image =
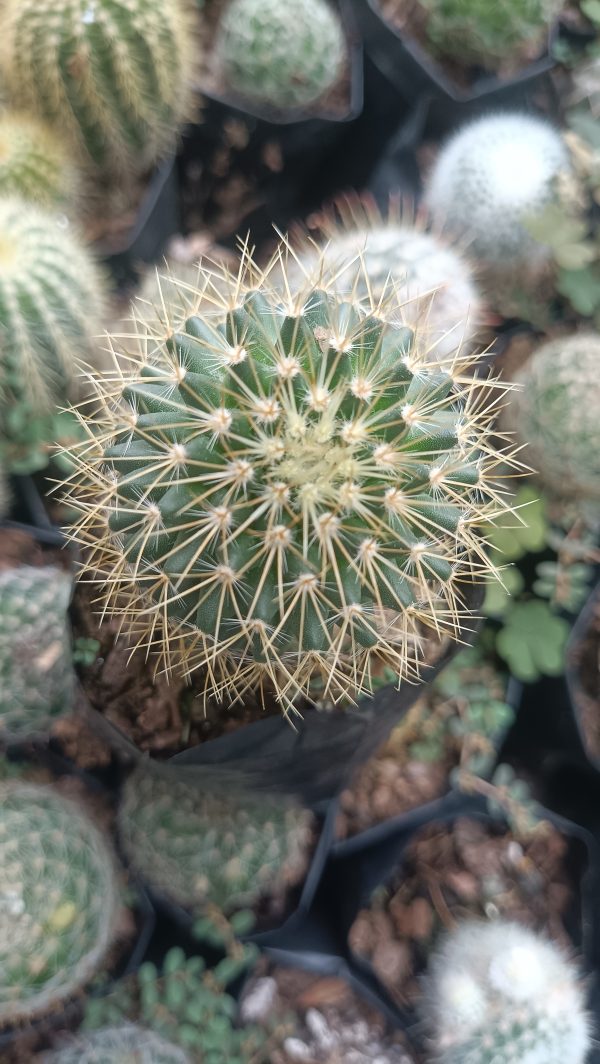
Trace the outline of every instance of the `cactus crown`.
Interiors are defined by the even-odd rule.
[[[441,149],[429,178],[425,199],[434,219],[449,231],[468,238],[470,252],[486,265],[513,268],[515,264],[544,262],[549,251],[529,234],[524,223],[537,214],[553,200],[556,181],[560,173],[569,169],[569,155],[560,133],[544,120],[525,114],[494,114],[484,116],[459,129]]]
[[[292,4],[283,4],[278,0],[232,0],[223,16],[216,45],[217,62],[224,77],[233,90],[244,96],[280,109],[308,106],[334,84],[340,75],[346,51],[344,35],[340,20],[325,0],[297,0]]]
[[[1,50],[4,80],[9,97],[15,105],[58,125],[67,134],[89,164],[108,172],[126,169],[142,172],[168,149],[190,106],[193,46],[191,26],[184,0],[129,0],[125,3],[103,0],[6,0]]]
[[[118,898],[112,857],[102,837],[92,822],[70,802],[47,787],[8,782],[0,785],[0,1026],[33,1019],[58,1006],[82,988],[96,972],[110,946],[116,921]]]
[[[119,1026],[101,1028],[86,1035],[77,1035],[71,1038],[65,1046],[43,1057],[43,1064],[190,1064],[190,1059],[184,1051],[147,1028],[132,1024],[123,1024]]]
[[[424,1007],[433,1035],[434,1060],[440,1064],[564,1064],[583,1064],[591,1045],[589,1020],[584,1007],[584,994],[575,969],[552,942],[520,925],[503,921],[490,924],[466,922],[449,935],[431,958],[424,989]]]
[[[58,568],[24,566],[0,573],[0,737],[14,740],[43,733],[55,717],[71,710],[74,679],[67,614],[71,590],[71,577]]]
[[[62,142],[50,128],[36,118],[29,115],[7,111],[0,115],[0,194],[3,198],[14,195],[49,208],[53,208],[68,204],[72,200],[76,184],[75,171]]]
[[[477,385],[458,359],[432,366],[408,330],[390,322],[383,298],[376,304],[336,292],[335,281],[321,270],[321,288],[290,289],[282,248],[264,274],[246,257],[236,278],[220,268],[202,270],[197,300],[199,310],[146,337],[147,358],[132,357],[132,373],[97,380],[100,414],[81,420],[87,439],[71,456],[77,467],[68,499],[81,513],[73,536],[90,546],[89,567],[93,579],[104,584],[107,607],[124,617],[143,645],[158,649],[167,669],[177,662],[188,672],[203,666],[207,692],[237,695],[268,680],[285,706],[306,690],[315,672],[326,679],[326,695],[341,699],[370,689],[373,663],[388,663],[402,679],[416,674],[423,655],[423,630],[456,634],[464,613],[458,583],[493,568],[479,542],[477,527],[506,507],[492,479],[500,458],[491,443],[491,425],[502,387],[491,381]],[[353,293],[361,286],[359,265]],[[276,270],[279,288],[269,281]]]
[[[559,16],[564,0],[500,0],[492,5],[485,0],[420,0],[420,5],[426,13],[426,31],[428,42],[438,54],[460,60],[461,64],[493,68],[505,62],[517,67],[519,57],[532,58],[544,49],[551,24]]]

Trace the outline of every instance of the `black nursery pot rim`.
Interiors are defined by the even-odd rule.
[[[583,722],[581,712],[581,706],[582,700],[591,700],[592,696],[585,691],[581,676],[581,651],[592,624],[595,612],[600,608],[600,583],[592,591],[585,603],[573,627],[567,644],[565,677],[570,704],[576,727],[583,749],[588,760],[595,769],[600,772],[600,755],[594,754],[591,748]]]

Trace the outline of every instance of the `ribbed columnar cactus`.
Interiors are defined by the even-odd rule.
[[[425,984],[423,1009],[430,1023],[432,1038],[432,1059],[439,1064],[567,1064],[583,1064],[592,1045],[590,1020],[585,1011],[585,994],[575,968],[552,942],[517,924],[498,921],[491,924],[468,922],[449,935],[431,958]]]
[[[0,572],[0,739],[18,739],[44,733],[56,717],[72,710],[74,679],[67,611],[71,593],[72,577],[58,568],[25,566]]]
[[[292,5],[276,0],[231,0],[223,15],[216,44],[216,58],[222,75],[233,90],[241,95],[281,109],[308,106],[334,84],[340,75],[346,51],[345,37],[339,18],[325,0],[298,0]]]
[[[513,271],[517,267],[539,268],[549,257],[548,249],[528,233],[525,222],[536,216],[554,199],[558,175],[569,170],[569,155],[560,133],[544,120],[525,114],[493,114],[481,117],[459,130],[442,148],[430,174],[425,196],[426,202],[436,221],[453,233],[467,239],[470,253],[486,267]]]
[[[184,1051],[148,1029],[132,1024],[124,1024],[120,1026],[102,1028],[91,1033],[72,1036],[65,1047],[42,1056],[42,1064],[190,1064],[190,1059]]]
[[[189,111],[194,47],[186,0],[6,0],[3,11],[3,32],[0,47],[4,82],[10,100],[17,106],[56,124],[89,164],[106,172],[126,170],[144,171],[168,150]]]
[[[10,782],[0,784],[0,1027],[30,1020],[61,1006],[93,977],[102,963],[113,938],[118,908],[118,899],[112,855],[95,825],[71,802],[47,787]]]
[[[205,788],[183,777],[182,771],[154,770],[142,766],[127,781],[118,820],[122,845],[133,867],[160,892],[187,909],[196,911],[208,902],[228,913],[257,904],[263,897],[282,905],[288,890],[302,880],[307,870],[314,837],[314,821],[311,812],[279,796],[253,795],[219,784],[217,777]]]
[[[511,395],[506,412],[507,425],[521,442],[528,444],[523,456],[549,492],[558,499],[600,500],[600,380],[598,369],[600,362],[600,337],[593,333],[581,333],[547,342],[537,349],[514,377],[518,387]]]
[[[7,111],[0,115],[0,196],[5,197],[14,195],[49,208],[58,208],[71,204],[76,186],[75,169],[61,139],[44,123],[29,115]]]
[[[477,529],[504,507],[493,478],[500,459],[490,437],[495,405],[505,389],[496,382],[476,387],[468,368],[444,370],[427,360],[427,347],[414,344],[411,331],[387,320],[394,310],[336,293],[335,282],[323,274],[320,291],[305,285],[293,291],[281,278],[280,254],[264,274],[246,259],[238,277],[205,269],[201,275],[196,314],[175,318],[146,343],[147,359],[134,358],[133,373],[98,379],[98,415],[81,420],[88,439],[72,453],[76,468],[69,500],[81,515],[72,535],[90,546],[89,575],[104,584],[106,602],[168,668],[203,669],[207,691],[220,697],[268,682],[288,707],[316,673],[325,679],[325,697],[344,698],[370,689],[372,663],[388,663],[402,679],[414,675],[423,658],[424,631],[456,633],[466,612],[460,597],[461,582],[490,568]]]

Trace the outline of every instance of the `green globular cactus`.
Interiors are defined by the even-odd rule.
[[[277,0],[231,0],[224,13],[215,46],[217,63],[222,75],[231,89],[243,96],[280,109],[308,106],[334,85],[340,76],[347,50],[344,34],[339,18],[325,0],[297,0],[289,5]]]
[[[170,149],[190,107],[193,61],[192,29],[185,0],[6,0],[3,13],[3,36],[0,49],[5,87],[12,104],[55,124],[92,168],[109,173],[126,171],[142,173]]]
[[[0,115],[0,197],[16,196],[47,208],[71,207],[77,184],[75,169],[61,140],[46,124],[29,115],[6,111]]]
[[[431,958],[424,986],[423,1013],[429,1022],[432,1038],[430,1059],[438,1064],[566,1064],[584,1064],[592,1045],[590,1018],[585,1011],[585,993],[575,967],[552,942],[517,924],[499,920],[490,924],[468,922],[461,925],[445,939]]]
[[[48,787],[9,782],[0,785],[0,1027],[32,1020],[60,1007],[91,980],[101,966],[113,939],[118,909],[118,895],[112,856],[95,824],[72,803]]]
[[[569,154],[560,132],[543,119],[527,114],[500,113],[486,115],[460,128],[440,150],[425,188],[425,201],[435,221],[450,232],[467,240],[469,253],[486,268],[514,272],[516,268],[526,267],[535,272],[548,262],[551,252],[528,232],[526,223],[536,217],[555,199],[557,179],[570,170]]]
[[[57,568],[24,566],[0,572],[0,739],[18,740],[47,732],[54,719],[72,709],[74,679],[67,611],[71,594],[71,576]]]
[[[65,221],[17,198],[0,199],[0,329],[2,336],[0,355],[0,437],[18,448],[22,437],[25,444],[35,427],[51,432],[57,408],[65,406],[68,391],[81,367],[92,355],[102,323],[104,285],[100,272],[87,252],[70,231]],[[48,436],[48,443],[53,443],[56,437]]]
[[[267,686],[288,709],[317,675],[325,679],[325,696],[340,700],[371,690],[372,664],[389,664],[402,680],[419,674],[426,630],[456,636],[467,611],[460,595],[460,582],[493,569],[479,540],[478,527],[507,507],[493,481],[499,459],[490,436],[494,409],[505,388],[493,381],[478,390],[463,362],[446,370],[431,362],[408,330],[387,319],[394,309],[345,296],[322,270],[320,289],[281,282],[282,249],[264,274],[246,258],[237,277],[212,269],[200,273],[196,313],[174,318],[146,342],[148,354],[124,376],[98,377],[98,414],[80,420],[87,439],[69,455],[75,466],[68,503],[80,512],[72,537],[94,546],[89,577],[103,585],[106,604],[167,669],[202,670],[206,692],[220,698]]]
[[[103,1028],[88,1034],[75,1035],[71,1037],[64,1047],[42,1056],[42,1064],[190,1064],[190,1059],[184,1051],[147,1028],[132,1024],[123,1024],[119,1026]]]
[[[600,500],[600,382],[598,371],[600,356],[600,336],[583,332],[547,342],[538,348],[515,375],[516,390],[511,393],[505,416],[507,425],[521,442],[527,444],[522,457],[537,474],[544,487],[556,498],[596,502]]]
[[[251,795],[219,786],[218,779],[210,791],[182,778],[181,772],[151,771],[142,766],[128,778],[118,816],[119,832],[123,848],[134,868],[161,893],[188,910],[197,911],[207,904],[215,905],[228,915],[234,911],[256,905],[263,897],[283,905],[289,889],[302,880],[306,873],[314,840],[314,818],[309,811],[279,796]]]

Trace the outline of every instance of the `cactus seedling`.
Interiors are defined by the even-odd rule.
[[[86,1035],[75,1035],[64,1047],[43,1056],[43,1064],[190,1064],[190,1059],[184,1051],[177,1046],[167,1041],[149,1029],[132,1024],[124,1024],[120,1026],[102,1028]]]
[[[145,172],[169,148],[190,107],[193,54],[192,33],[185,0],[63,0],[6,0],[3,16],[2,62],[6,90],[14,105],[58,125],[89,165],[108,173],[127,171]]]
[[[556,179],[569,168],[569,156],[561,135],[544,120],[524,114],[491,114],[478,119],[458,131],[441,150],[429,178],[425,199],[434,219],[451,232],[469,239],[469,251],[489,269],[512,270],[518,265],[536,270],[548,260],[549,250],[528,233],[525,222],[537,216],[553,199]]]
[[[216,45],[217,62],[222,74],[232,89],[241,95],[280,109],[309,106],[335,83],[340,75],[346,51],[344,35],[339,19],[325,0],[297,0],[292,4],[284,4],[277,0],[231,0],[222,19]]]
[[[440,1064],[564,1064],[583,1064],[591,1047],[589,1018],[585,1011],[583,990],[575,968],[552,942],[517,924],[500,920],[490,924],[466,922],[448,936],[431,959],[424,989],[424,1010],[429,1019],[433,1038],[434,1060]]]
[[[409,330],[387,320],[391,308],[344,296],[322,270],[320,289],[270,284],[271,275],[285,273],[285,248],[263,273],[246,257],[238,275],[203,269],[194,314],[173,320],[147,343],[147,360],[132,357],[132,374],[98,378],[99,416],[81,419],[87,440],[71,454],[76,467],[68,500],[81,514],[72,535],[90,546],[91,579],[102,579],[108,608],[122,616],[143,645],[156,648],[165,667],[202,668],[207,691],[219,697],[268,684],[288,709],[316,674],[325,679],[325,697],[342,699],[370,689],[373,662],[388,663],[402,679],[416,674],[423,657],[423,631],[456,634],[465,613],[458,582],[491,569],[476,530],[493,513],[507,510],[493,479],[500,457],[490,442],[494,409],[503,388],[494,381],[477,388],[468,372],[431,365]],[[209,295],[214,309],[203,308]]]
[[[58,1007],[79,990],[93,977],[104,959],[113,937],[118,902],[113,861],[105,842],[93,823],[74,804],[46,787],[11,782],[0,784],[0,1027],[34,1019]]]
[[[69,203],[73,196],[76,184],[75,171],[62,142],[48,126],[33,116],[6,111],[0,117],[0,195],[4,198],[14,195],[48,208],[60,207]]]

